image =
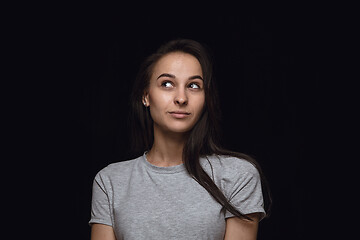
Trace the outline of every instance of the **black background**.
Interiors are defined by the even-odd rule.
[[[165,9],[141,4],[135,7],[123,6],[99,6],[95,4],[52,9],[36,20],[43,24],[35,45],[41,48],[42,72],[45,77],[41,93],[36,101],[40,104],[38,125],[42,127],[41,140],[45,162],[41,161],[39,167],[46,167],[45,178],[55,179],[50,199],[39,202],[47,202],[46,209],[57,224],[51,224],[59,236],[67,236],[70,231],[73,239],[90,239],[89,225],[92,181],[96,173],[110,163],[128,159],[129,140],[127,123],[128,101],[132,82],[143,59],[157,49],[162,43],[175,38],[190,38],[206,44],[211,50],[215,59],[215,67],[222,111],[223,145],[229,149],[250,154],[258,160],[270,184],[274,202],[271,217],[260,222],[259,239],[317,239],[325,234],[318,224],[327,216],[328,186],[323,165],[329,154],[329,137],[336,134],[333,129],[329,132],[328,112],[333,106],[327,101],[332,83],[331,79],[324,79],[328,58],[332,53],[328,39],[329,18],[320,7],[295,5],[249,6],[214,6],[210,9],[185,5],[169,6]]]

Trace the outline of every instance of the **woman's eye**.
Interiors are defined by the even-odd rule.
[[[191,83],[189,86],[190,88],[194,89],[198,89],[201,87],[199,85],[195,83]]]
[[[160,85],[166,88],[169,88],[173,86],[174,85],[170,82],[166,81],[167,82],[164,82]]]

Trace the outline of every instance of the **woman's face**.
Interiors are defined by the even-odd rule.
[[[203,80],[203,75],[200,63],[195,57],[189,54],[181,52],[172,52],[162,57],[154,66],[148,89],[144,96],[144,102],[150,109],[150,113],[154,123],[154,127],[165,131],[181,133],[185,133],[192,129],[201,116],[205,101],[204,85]]]

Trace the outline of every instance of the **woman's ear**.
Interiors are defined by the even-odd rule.
[[[146,90],[143,95],[142,100],[144,106],[147,107],[150,105],[149,102],[149,94]]]

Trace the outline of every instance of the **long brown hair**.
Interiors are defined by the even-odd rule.
[[[197,58],[202,68],[204,84],[205,100],[205,105],[202,115],[191,131],[183,150],[183,162],[189,174],[202,186],[210,193],[213,198],[223,206],[223,210],[227,210],[239,218],[251,219],[237,210],[231,205],[222,192],[204,170],[200,164],[199,157],[205,157],[212,154],[234,156],[248,161],[256,167],[260,174],[264,201],[265,210],[268,217],[270,212],[271,198],[267,182],[259,165],[255,160],[246,154],[230,151],[220,147],[218,140],[220,136],[219,130],[220,112],[217,89],[215,83],[212,60],[211,56],[205,47],[196,41],[187,39],[177,39],[169,42],[163,45],[153,54],[146,59],[141,66],[134,84],[130,102],[131,106],[130,122],[132,125],[131,134],[133,154],[140,155],[151,149],[154,140],[153,127],[153,122],[148,109],[143,106],[142,99],[145,91],[148,87],[152,72],[154,66],[160,58],[169,53],[178,51],[190,54]]]

